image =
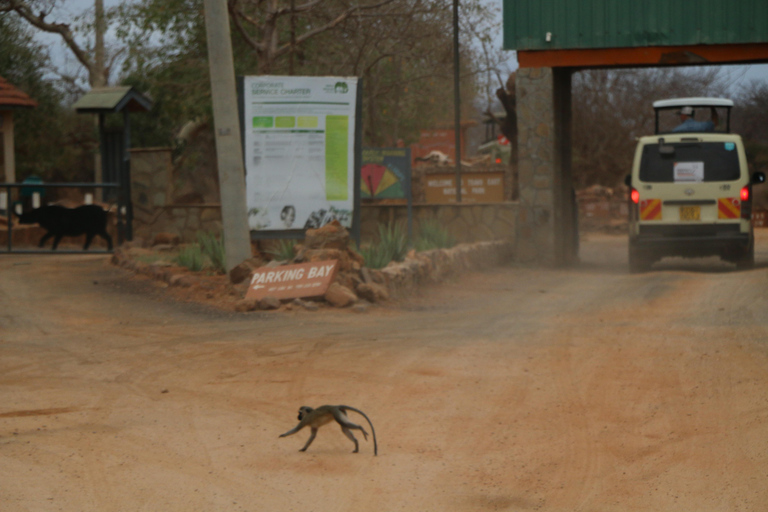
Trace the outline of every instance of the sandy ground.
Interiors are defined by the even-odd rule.
[[[347,310],[291,311],[236,314],[172,300],[165,290],[108,264],[105,256],[0,255],[0,511],[21,511],[487,511],[768,511],[768,332],[768,236],[761,229],[756,270],[739,271],[716,260],[666,260],[644,275],[626,273],[626,237],[588,234],[582,246],[582,264],[568,270],[497,267],[423,290],[417,296],[358,313]],[[280,439],[278,435],[295,426],[298,405],[349,404],[367,412],[377,430],[379,457],[360,435],[360,454],[335,426],[324,427],[307,453],[299,453],[310,432]]]

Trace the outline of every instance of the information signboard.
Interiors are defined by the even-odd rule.
[[[347,228],[352,227],[355,198],[355,145],[358,78],[348,77],[244,76],[242,84],[243,136],[246,176],[246,194],[249,228],[256,231],[273,231],[317,228],[335,219]]]
[[[462,188],[462,203],[483,203],[504,202],[503,172],[485,172],[483,173],[466,173],[461,176]],[[425,198],[427,203],[456,203],[456,174],[444,173],[425,175]]]

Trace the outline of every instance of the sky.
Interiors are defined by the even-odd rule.
[[[735,66],[727,66],[734,80],[731,91],[738,91],[739,87],[746,85],[751,81],[757,81],[768,84],[768,64],[761,64],[757,65]],[[59,2],[62,6],[58,12],[53,13],[50,19],[58,21],[64,21],[68,18],[81,13],[87,9],[93,9],[93,0],[66,0]],[[67,60],[73,60],[70,53],[60,45],[60,40],[47,36],[42,36],[44,41],[52,47],[52,56],[58,63]],[[517,62],[513,52],[509,52],[508,64],[511,71],[517,68]],[[119,4],[124,0],[104,0],[105,9]],[[502,47],[502,34],[500,31],[497,38],[498,46]],[[484,0],[494,5],[499,6],[500,0]],[[498,14],[500,24],[502,14],[500,8]]]

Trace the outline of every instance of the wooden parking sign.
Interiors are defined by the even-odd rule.
[[[259,299],[270,296],[279,299],[285,299],[320,296],[324,295],[336,275],[338,265],[336,260],[322,261],[280,266],[260,269],[254,272],[246,295],[246,299]]]

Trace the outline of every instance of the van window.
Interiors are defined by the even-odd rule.
[[[682,143],[668,143],[664,146],[673,146],[675,151],[667,151],[660,153],[658,144],[644,145],[639,173],[639,180],[646,182],[669,183],[680,181],[702,181],[707,182],[730,181],[739,180],[740,174],[738,152],[734,143],[730,142],[686,142]]]

